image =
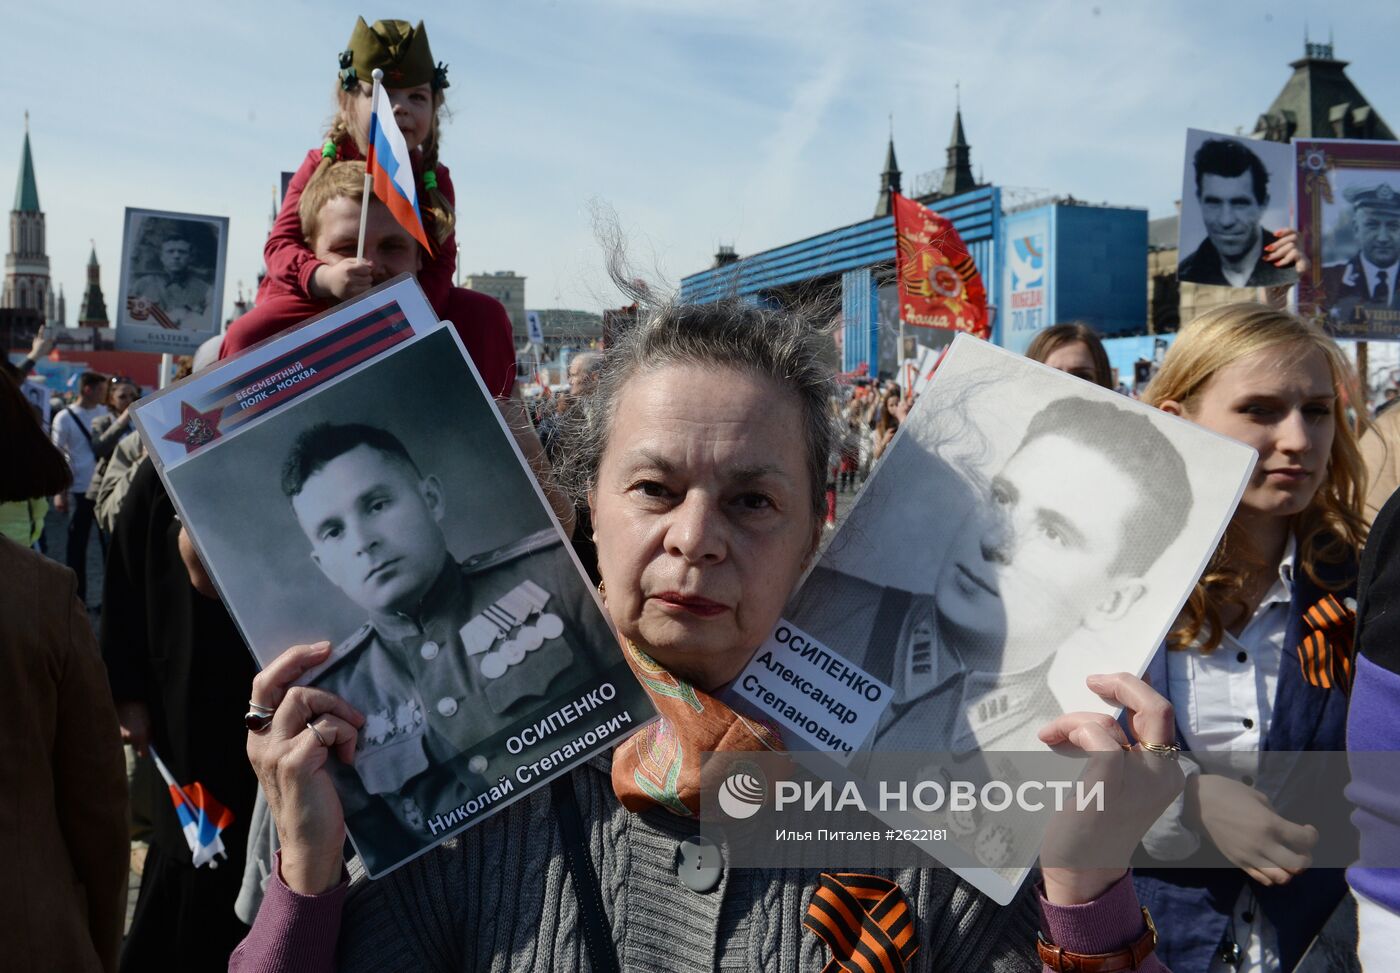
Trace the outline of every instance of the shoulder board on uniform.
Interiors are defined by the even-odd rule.
[[[367,641],[374,633],[373,625],[366,621],[360,628],[336,645],[328,658],[318,669],[312,671],[314,675],[319,676],[332,668],[342,660],[350,655]]]
[[[469,557],[461,565],[464,573],[475,573],[493,568],[560,543],[557,532],[552,528],[547,528],[519,539],[514,542],[491,551]]]

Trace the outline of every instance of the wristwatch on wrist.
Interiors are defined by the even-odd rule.
[[[1124,949],[1107,953],[1088,954],[1071,952],[1050,943],[1041,932],[1038,937],[1037,950],[1041,962],[1056,973],[1114,973],[1139,969],[1141,965],[1154,951],[1158,938],[1154,923],[1146,907],[1142,907],[1142,914],[1147,929],[1136,941]]]

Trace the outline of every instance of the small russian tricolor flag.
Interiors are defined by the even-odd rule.
[[[373,87],[373,102],[368,149],[366,156],[366,173],[372,178],[373,192],[387,207],[401,225],[431,254],[432,248],[422,224],[409,150],[395,119],[391,101],[382,84],[376,82]]]
[[[149,747],[149,752],[167,785],[183,831],[191,850],[195,868],[207,864],[212,868],[217,867],[216,857],[228,857],[221,838],[221,831],[234,821],[233,814],[216,800],[197,781],[182,789],[153,748]]]

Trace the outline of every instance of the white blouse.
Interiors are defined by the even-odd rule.
[[[1238,636],[1225,633],[1218,648],[1206,655],[1195,649],[1167,652],[1169,694],[1187,751],[1261,752],[1272,716],[1282,663],[1293,585],[1297,541],[1290,541],[1275,581],[1265,595],[1258,609]],[[1280,967],[1277,933],[1258,907],[1250,887],[1245,886],[1232,914],[1235,941],[1239,946],[1240,964],[1234,967],[1218,954],[1207,973],[1275,973]],[[1176,857],[1188,856],[1199,844],[1199,837],[1190,832],[1181,821],[1182,801],[1178,800],[1159,824],[1151,846],[1175,845],[1180,851]]]

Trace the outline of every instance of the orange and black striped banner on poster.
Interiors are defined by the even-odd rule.
[[[973,259],[951,221],[898,193],[891,193],[896,239],[897,284],[901,320],[908,326],[939,328],[968,332],[985,339],[991,335],[986,288]]]

